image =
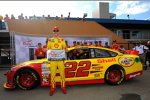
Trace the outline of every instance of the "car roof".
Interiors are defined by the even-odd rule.
[[[68,48],[69,51],[75,49],[85,49],[90,48],[88,49],[93,48],[97,49],[95,48],[99,49],[102,49],[115,52],[117,53],[121,53],[117,51],[115,51],[115,50],[103,47],[91,46],[74,46],[76,47],[72,47]]]

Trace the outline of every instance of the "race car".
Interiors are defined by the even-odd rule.
[[[67,56],[65,62],[65,71],[66,85],[88,84],[105,83],[107,83],[111,85],[118,85],[122,83],[124,81],[143,74],[143,67],[141,63],[138,55],[127,54],[123,54],[117,51],[115,51],[111,49],[101,47],[89,46],[77,46],[79,47],[74,47],[68,48],[68,51],[66,55]],[[6,74],[7,78],[7,82],[4,84],[4,88],[11,89],[16,88],[14,87],[19,87],[22,89],[28,90],[33,89],[40,85],[41,86],[50,86],[50,73],[51,75],[50,68],[47,66],[50,66],[50,61],[49,61],[45,58],[46,59],[35,60],[24,62],[20,64],[12,66],[10,72],[9,70]],[[57,72],[56,78],[57,85],[60,85],[60,80],[59,69]]]

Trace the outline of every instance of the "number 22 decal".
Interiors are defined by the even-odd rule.
[[[81,61],[78,63],[74,61],[75,62],[66,62],[65,65],[66,67],[70,66],[68,67],[70,68],[65,68],[66,78],[75,77],[84,77],[89,75],[89,71],[91,64],[91,62],[89,61]],[[77,65],[79,67],[77,70]]]

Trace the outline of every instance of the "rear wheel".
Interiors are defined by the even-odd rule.
[[[125,74],[124,75],[124,70],[122,68],[118,67],[114,68],[113,66],[112,68],[110,68],[106,71],[105,78],[106,83],[110,84],[111,85],[117,85],[121,84],[124,80]]]
[[[39,85],[39,79],[38,75],[35,71],[28,69],[25,69],[21,70],[17,73],[16,78],[16,82],[18,86],[22,89],[29,90],[35,88]]]

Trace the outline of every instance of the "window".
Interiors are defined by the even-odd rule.
[[[126,39],[130,39],[130,31],[128,30],[123,30],[123,38]]]
[[[113,57],[117,56],[117,53],[111,51],[100,49],[95,49],[95,58],[102,58]],[[92,54],[91,52],[91,56],[92,58]]]
[[[90,53],[88,48],[84,49],[86,48],[80,48],[82,49],[78,49],[70,50],[72,51],[68,52],[67,57],[68,60],[72,60],[85,59],[89,59],[90,57]]]
[[[135,39],[141,39],[142,37],[141,32],[139,31],[133,31],[131,35],[132,37],[130,38]]]

